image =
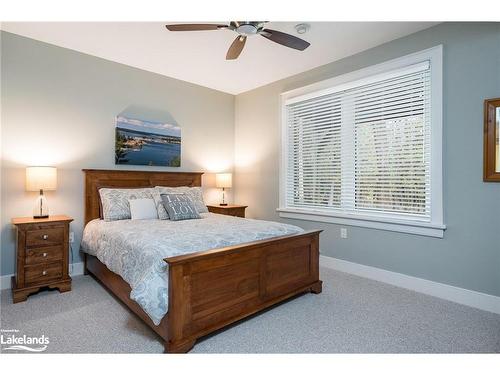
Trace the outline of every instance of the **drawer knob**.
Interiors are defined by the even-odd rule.
[[[47,240],[48,238],[48,234],[45,234],[42,236],[43,240]]]
[[[48,272],[44,270],[42,273],[42,274],[44,277],[47,273]]]
[[[41,255],[43,255],[43,257],[47,257],[47,253],[45,252]]]

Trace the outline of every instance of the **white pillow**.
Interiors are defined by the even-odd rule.
[[[129,202],[131,215],[131,219],[133,220],[154,219],[158,219],[158,215],[155,204],[154,200],[151,198],[142,198],[138,199],[130,199]]]

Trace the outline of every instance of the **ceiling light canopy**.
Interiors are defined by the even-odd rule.
[[[309,31],[310,27],[310,25],[306,23],[301,23],[296,25],[295,24],[295,29],[298,34],[304,34]]]

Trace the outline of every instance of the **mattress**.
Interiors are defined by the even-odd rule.
[[[168,266],[163,260],[164,258],[234,245],[286,235],[299,233],[304,230],[296,226],[281,223],[228,216],[210,213],[201,214],[201,219],[176,221],[166,220],[122,220],[107,222],[98,219],[90,221],[85,227],[81,247],[83,251],[98,258],[108,269],[122,277],[131,287],[130,298],[138,303],[157,326],[168,310]]]

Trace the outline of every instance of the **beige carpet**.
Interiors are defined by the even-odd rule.
[[[486,312],[381,283],[323,268],[320,273],[324,283],[323,293],[318,295],[308,294],[298,297],[213,335],[198,342],[191,353],[399,353],[500,352],[500,315]],[[1,329],[19,329],[19,334],[48,336],[50,341],[46,352],[87,353],[162,353],[163,347],[157,336],[90,276],[80,276],[73,279],[73,291],[63,294],[53,291],[42,292],[29,298],[26,302],[13,305],[9,289],[1,293]]]

